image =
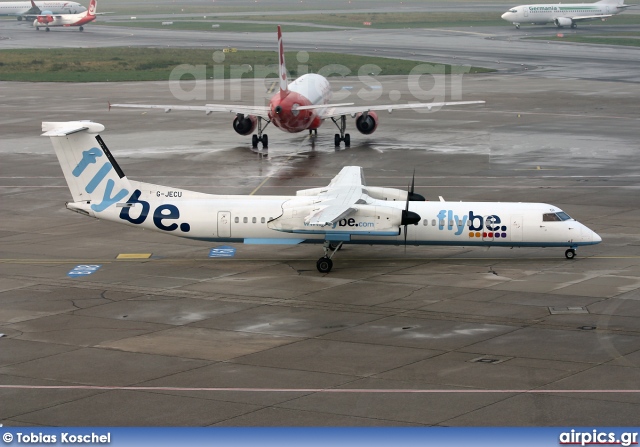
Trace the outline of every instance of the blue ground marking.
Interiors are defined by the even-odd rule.
[[[235,255],[236,249],[236,248],[229,246],[220,246],[211,249],[209,255],[210,258],[228,257],[232,257]]]
[[[68,272],[67,276],[74,278],[83,276],[87,276],[92,274],[96,272],[102,265],[79,265],[75,267],[75,268]]]

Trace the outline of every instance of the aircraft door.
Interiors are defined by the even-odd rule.
[[[218,237],[225,238],[231,238],[231,213],[226,211],[219,211],[218,214]]]
[[[523,238],[523,216],[511,216],[509,232],[511,237],[511,242],[521,242]]]
[[[529,11],[529,7],[524,7],[523,9],[524,13],[524,17],[528,17]]]

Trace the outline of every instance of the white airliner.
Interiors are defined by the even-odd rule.
[[[17,20],[31,20],[40,14],[44,13],[59,14],[76,14],[86,11],[86,8],[77,2],[63,1],[38,1],[34,3],[29,1],[21,1],[19,2],[0,2],[0,16],[17,16]]]
[[[595,3],[538,4],[517,6],[504,13],[501,17],[505,20],[514,24],[516,28],[520,28],[521,23],[540,24],[555,23],[557,27],[562,28],[567,25],[573,28],[577,28],[577,23],[581,21],[598,20],[604,20],[617,14],[623,11],[632,5],[624,5],[624,0],[602,0]]]
[[[95,20],[97,15],[96,11],[97,7],[97,0],[91,0],[88,11],[77,14],[67,14],[57,15],[46,13],[38,15],[34,21],[33,24],[37,32],[41,27],[45,27],[46,31],[50,31],[50,27],[78,27],[81,32],[84,30],[84,25]]]
[[[243,136],[252,134],[258,128],[258,133],[252,135],[252,145],[255,149],[260,142],[265,149],[268,145],[268,136],[262,132],[269,123],[286,132],[295,133],[308,130],[310,134],[317,134],[317,130],[324,120],[331,119],[340,132],[333,137],[336,146],[343,142],[350,147],[350,135],[346,132],[346,116],[350,115],[355,118],[356,128],[362,133],[368,135],[375,131],[379,121],[376,111],[386,110],[390,113],[397,109],[412,109],[440,107],[451,105],[484,104],[484,101],[469,101],[426,103],[355,106],[351,103],[343,104],[329,104],[332,94],[329,80],[318,74],[304,74],[289,84],[285,62],[281,26],[278,27],[279,83],[280,90],[271,98],[269,106],[254,106],[211,104],[199,106],[151,105],[129,104],[110,104],[109,107],[120,107],[154,109],[164,109],[166,113],[175,110],[204,111],[207,115],[213,112],[228,112],[236,114],[233,124],[234,131]]]
[[[532,247],[568,247],[564,255],[570,259],[575,256],[577,247],[601,242],[600,236],[553,205],[540,203],[467,202],[424,201],[423,197],[410,191],[389,188],[365,186],[361,168],[353,166],[343,168],[327,187],[301,190],[294,196],[214,195],[139,182],[127,178],[98,133],[104,130],[104,125],[88,121],[42,123],[43,136],[50,137],[73,198],[65,207],[80,214],[197,240],[217,242],[235,242],[249,244],[286,244],[315,243],[324,245],[324,256],[317,261],[317,270],[328,274],[333,264],[331,259],[343,243],[358,244]]]

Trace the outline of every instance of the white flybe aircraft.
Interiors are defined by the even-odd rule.
[[[327,273],[332,269],[332,258],[343,243],[356,244],[534,247],[568,247],[564,255],[570,259],[575,256],[577,247],[601,242],[600,236],[553,205],[539,203],[464,202],[424,201],[423,197],[410,191],[389,188],[365,186],[361,167],[346,167],[325,187],[302,190],[291,196],[214,195],[134,181],[127,178],[98,133],[104,130],[103,124],[87,121],[70,122],[42,122],[43,136],[50,137],[73,198],[65,207],[81,214],[196,240],[253,244],[286,244],[315,243],[324,245],[324,256],[317,261],[318,272]]]
[[[40,14],[76,14],[86,11],[86,8],[77,2],[53,0],[48,1],[36,1],[35,6],[29,1],[5,2],[0,2],[0,16],[17,16],[17,20],[32,20]]]
[[[540,24],[555,23],[557,27],[562,28],[569,25],[572,28],[576,28],[579,21],[599,20],[604,20],[617,14],[623,11],[632,5],[624,5],[624,0],[602,0],[595,3],[538,4],[517,6],[504,13],[501,17],[505,20],[514,24],[516,28],[520,28],[521,23]]]

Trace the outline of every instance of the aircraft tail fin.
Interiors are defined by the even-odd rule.
[[[87,14],[89,16],[94,16],[96,15],[97,7],[97,0],[91,0],[89,6]]]
[[[285,59],[283,45],[282,33],[280,24],[277,28],[278,32],[278,45],[279,67],[279,77],[280,91],[288,91],[288,85],[287,72],[285,64]]]
[[[89,121],[75,121],[71,122],[42,122],[43,136],[50,137],[64,175],[73,198],[74,204],[67,204],[68,208],[92,215],[103,211],[118,202],[125,201],[133,190],[131,185],[104,142],[98,133],[106,128],[101,124]]]

